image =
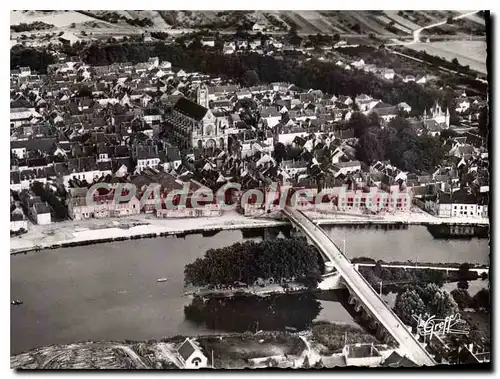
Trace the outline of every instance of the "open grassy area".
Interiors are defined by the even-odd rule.
[[[487,74],[486,60],[487,56],[486,47],[486,42],[482,41],[445,41],[441,42],[419,43],[405,46],[410,49],[421,51],[425,51],[429,54],[441,57],[447,60],[452,61],[455,57],[461,65],[469,65],[470,68],[484,74]]]
[[[322,353],[326,354],[339,353],[346,344],[363,343],[373,343],[375,344],[380,343],[377,338],[367,332],[363,329],[344,324],[334,324],[327,322],[317,322],[313,324],[312,331],[312,342],[317,343],[323,346],[323,348],[318,345]]]
[[[294,335],[286,333],[276,333],[256,334],[246,333],[238,336],[224,337],[204,337],[198,339],[200,345],[209,356],[213,353],[215,365],[216,368],[240,368],[248,365],[248,359],[271,356],[282,355],[296,355],[301,353],[306,346],[300,338]]]

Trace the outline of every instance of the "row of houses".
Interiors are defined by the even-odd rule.
[[[237,179],[247,188],[277,180],[281,183],[318,188],[318,182],[334,182],[327,185],[340,188],[348,182],[358,180],[367,169],[356,160],[356,140],[352,129],[345,129],[345,125],[356,109],[368,115],[375,112],[383,126],[396,115],[411,112],[411,107],[406,102],[393,106],[366,95],[359,95],[354,98],[324,94],[318,90],[303,90],[290,83],[275,83],[246,88],[198,73],[173,72],[169,63],[153,58],[146,63],[134,65],[124,63],[103,67],[89,67],[77,61],[60,63],[52,67],[47,77],[28,75],[21,81],[11,77],[11,146],[11,189],[17,191],[27,190],[37,181],[76,190],[69,214],[75,219],[133,214],[139,211],[132,205],[120,205],[115,209],[108,203],[92,210],[77,192],[103,179],[118,180],[133,178],[150,169],[173,176],[170,182],[193,179],[210,188]],[[468,145],[468,137],[457,137],[451,142],[450,155],[460,158],[477,156],[479,147]],[[429,114],[424,115],[422,133],[433,133],[425,128],[431,119],[443,129],[448,128],[448,115],[436,104]],[[290,159],[275,159],[275,146],[290,146],[299,155]],[[316,157],[325,151],[329,152],[329,168],[321,168]],[[177,217],[181,214],[166,210],[157,212],[157,217]],[[18,119],[19,109],[33,109],[28,119]],[[334,205],[339,209],[346,210],[353,206],[350,201]],[[183,217],[201,215],[196,211],[185,208]],[[380,185],[381,178],[363,186]],[[395,209],[406,209],[409,205],[395,204]],[[215,216],[222,212],[215,208],[208,213]],[[398,180],[396,171],[390,180]]]

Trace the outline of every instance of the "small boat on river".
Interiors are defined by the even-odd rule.
[[[24,303],[20,300],[14,300],[10,303],[13,305],[20,305]]]
[[[157,283],[158,282],[160,283],[165,282],[169,280],[166,278],[161,278],[157,279]]]

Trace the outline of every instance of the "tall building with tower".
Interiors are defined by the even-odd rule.
[[[218,148],[225,149],[228,143],[228,136],[222,124],[212,112],[210,109],[200,104],[200,102],[207,102],[208,96],[203,98],[204,94],[208,94],[208,92],[199,91],[198,96],[198,104],[182,96],[173,107],[171,114],[167,115],[166,119],[171,128],[171,139],[182,149],[195,149],[205,150]]]
[[[440,105],[439,105],[437,99],[429,115],[427,112],[427,108],[424,112],[423,119],[424,122],[434,120],[437,124],[442,125],[448,127],[450,126],[450,113],[448,108],[445,113]]]
[[[202,106],[208,109],[209,109],[209,92],[208,87],[204,84],[203,84],[197,88],[197,103]]]

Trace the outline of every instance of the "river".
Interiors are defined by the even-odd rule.
[[[11,298],[23,300],[23,305],[11,307],[11,353],[15,354],[39,346],[70,343],[85,340],[139,340],[156,339],[166,336],[208,334],[222,332],[277,328],[287,326],[302,329],[315,320],[326,320],[357,325],[347,310],[337,301],[318,300],[311,295],[273,297],[256,302],[229,301],[200,304],[194,304],[191,299],[183,297],[183,270],[185,265],[202,256],[206,250],[230,245],[243,239],[241,231],[223,231],[210,238],[199,235],[189,235],[182,239],[172,237],[129,241],[36,252],[11,256]],[[340,247],[345,237],[347,254],[350,258],[363,256],[386,260],[442,262],[457,262],[488,263],[488,240],[451,241],[435,240],[423,226],[412,226],[405,230],[384,231],[369,229],[327,228]],[[168,282],[157,283],[157,278],[168,277]]]

